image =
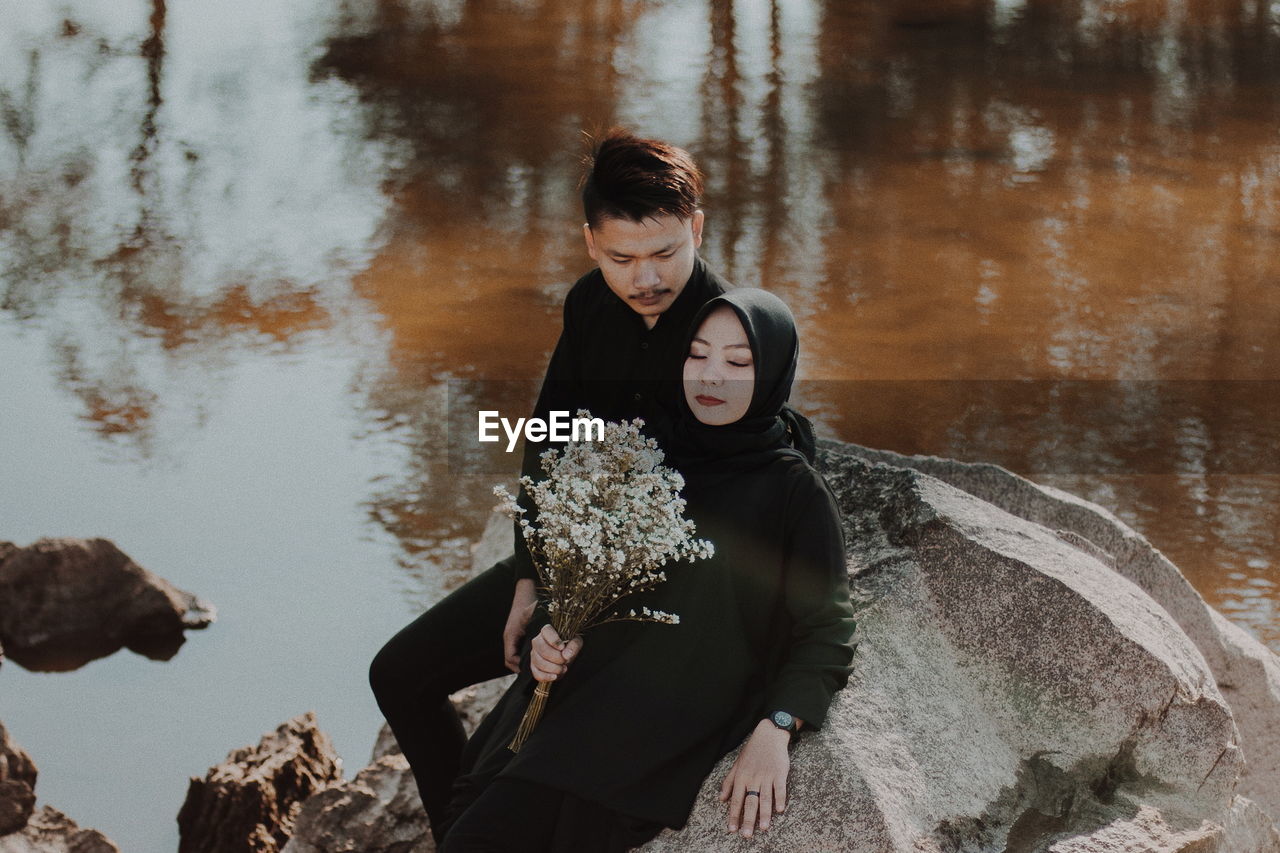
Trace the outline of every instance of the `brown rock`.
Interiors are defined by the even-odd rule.
[[[205,627],[216,617],[213,607],[142,568],[106,539],[43,539],[25,548],[0,542],[0,639],[13,659],[28,669],[47,671],[69,670],[114,652],[124,646],[154,659],[170,659],[182,644],[184,629]]]
[[[203,780],[192,777],[186,799],[178,815],[180,835],[179,853],[277,853],[290,838],[303,800],[341,780],[341,764],[327,735],[318,728],[313,711],[293,718],[262,738],[258,745],[232,751],[224,762],[212,768]]]
[[[119,848],[98,831],[90,829],[82,829],[68,817],[49,806],[45,806],[35,813],[22,831],[0,837],[0,853],[120,853]]]
[[[37,768],[29,755],[11,740],[4,726],[0,723],[0,836],[15,832],[27,825],[34,808],[35,798],[34,789],[37,777]]]
[[[307,800],[298,817],[293,835],[282,853],[431,853],[436,849],[413,776],[403,754],[381,756],[349,782],[342,782],[321,792]]]

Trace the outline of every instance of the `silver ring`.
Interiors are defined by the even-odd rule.
[[[759,796],[761,792],[757,791],[753,791],[749,790],[745,792],[745,796]]]

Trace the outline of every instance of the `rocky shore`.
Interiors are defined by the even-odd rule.
[[[770,831],[748,841],[726,834],[716,791],[732,755],[709,775],[686,829],[658,836],[644,851],[848,851],[852,853],[1109,853],[1113,851],[1188,853],[1280,853],[1280,659],[1213,610],[1160,552],[1106,510],[1056,489],[1042,487],[994,466],[898,455],[828,441],[820,448],[820,465],[838,497],[846,528],[851,590],[858,612],[856,670],[821,731],[802,734],[793,748],[790,807]],[[183,815],[183,850],[424,853],[434,849],[407,765],[384,730],[369,764],[348,779],[313,715],[301,715],[193,781]],[[487,566],[509,546],[510,524],[496,518],[474,556],[476,566]],[[473,725],[504,688],[498,681],[454,697]],[[21,760],[0,764],[0,789],[21,775]]]

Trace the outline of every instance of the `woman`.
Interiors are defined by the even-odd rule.
[[[838,511],[825,482],[789,444],[782,412],[795,375],[798,343],[794,320],[783,302],[763,290],[739,289],[709,301],[695,319],[683,372],[684,415],[666,441],[668,463],[684,473],[689,514],[697,523],[697,536],[713,541],[717,554],[710,560],[671,568],[669,580],[634,603],[679,614],[679,625],[621,622],[593,628],[589,642],[564,643],[545,625],[531,643],[528,666],[469,743],[442,851],[612,851],[637,846],[667,827],[683,827],[702,782],[719,758],[748,738],[721,788],[721,799],[728,802],[727,828],[749,837],[785,808],[789,742],[796,728],[819,728],[834,694],[848,679],[853,626]],[[518,754],[505,749],[537,681],[557,681],[544,715]]]

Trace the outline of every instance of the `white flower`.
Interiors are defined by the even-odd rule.
[[[542,580],[554,626],[562,636],[571,636],[596,623],[622,618],[678,624],[677,615],[642,607],[639,617],[632,608],[626,617],[604,615],[623,596],[653,588],[667,578],[659,568],[673,561],[692,561],[713,555],[711,542],[694,539],[695,525],[683,515],[686,502],[679,496],[685,480],[676,472],[661,465],[663,456],[655,441],[641,434],[642,420],[606,424],[604,442],[573,442],[539,455],[545,479],[520,478],[521,484],[537,512],[533,523],[523,517],[526,512],[502,486],[494,489],[506,514],[517,519]],[[575,416],[590,418],[590,413],[580,409]]]

